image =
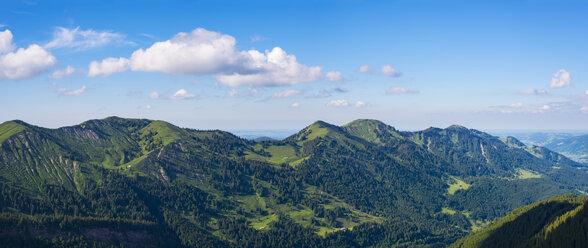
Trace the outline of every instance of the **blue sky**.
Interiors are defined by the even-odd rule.
[[[588,107],[588,4],[582,1],[215,1],[4,1],[0,13],[0,121],[16,119],[47,127],[73,125],[89,119],[115,116],[166,120],[179,126],[203,129],[299,129],[318,119],[337,124],[343,124],[358,118],[378,119],[405,131],[458,124],[477,129],[587,129]]]

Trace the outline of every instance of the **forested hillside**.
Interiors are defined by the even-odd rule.
[[[588,134],[584,131],[577,131],[568,133],[562,132],[558,133],[548,132],[527,133],[515,132],[509,133],[507,134],[518,138],[524,143],[530,146],[542,146],[562,154],[580,163],[588,164]],[[500,134],[504,136],[504,133]]]
[[[583,196],[567,195],[555,197],[517,209],[506,216],[495,221],[490,225],[482,230],[455,243],[450,247],[570,247],[588,247],[588,198]]]
[[[443,247],[518,207],[565,193],[586,194],[588,177],[584,166],[545,148],[525,146],[514,138],[502,139],[474,130],[455,125],[445,129],[433,128],[417,132],[403,132],[376,120],[356,120],[341,127],[318,121],[282,141],[267,139],[249,141],[220,130],[197,130],[181,128],[162,121],[111,117],[101,120],[91,120],[75,126],[52,129],[41,128],[19,121],[0,123],[0,239],[5,245],[34,247],[53,246],[123,246],[154,247],[163,246],[196,247],[364,247],[368,246],[425,247]]]

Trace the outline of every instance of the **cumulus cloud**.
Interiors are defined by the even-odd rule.
[[[383,65],[381,69],[381,73],[384,75],[394,77],[399,77],[401,74],[398,72],[397,72],[395,68],[390,65]]]
[[[559,69],[554,75],[551,79],[551,80],[550,88],[561,88],[566,86],[571,85],[571,80],[570,73],[564,69]]]
[[[72,96],[76,95],[80,95],[84,93],[85,93],[86,89],[86,86],[82,86],[81,88],[69,91],[64,91],[63,94],[64,95]]]
[[[519,94],[528,95],[545,95],[549,94],[549,91],[546,89],[539,89],[530,88],[526,89],[519,91]]]
[[[358,101],[353,105],[356,107],[364,107],[368,105],[364,102],[362,101]]]
[[[588,95],[588,90],[584,93],[587,95]]]
[[[148,97],[151,99],[159,99],[160,95],[159,97],[159,93],[154,91],[155,92],[151,92]]]
[[[236,41],[232,36],[206,30],[202,28],[198,28],[189,33],[182,32],[177,34],[170,40],[155,43],[149,48],[136,50],[127,61],[128,65],[118,67],[122,72],[126,70],[156,72],[174,74],[197,75],[215,75],[218,82],[234,87],[245,85],[260,86],[291,85],[299,83],[316,81],[322,78],[321,67],[310,67],[298,63],[295,56],[287,53],[279,47],[275,47],[270,51],[260,52],[256,50],[238,51],[235,47]],[[95,61],[91,63],[99,63]]]
[[[114,73],[127,71],[129,67],[129,60],[121,57],[122,58],[106,58],[100,62],[96,61],[92,61],[89,66],[88,76],[91,77],[100,76],[105,77]]]
[[[4,53],[9,52],[15,49],[16,49],[16,47],[12,42],[13,36],[10,30],[0,31],[0,53]]]
[[[107,31],[97,31],[90,29],[82,30],[78,27],[71,29],[60,27],[56,27],[51,41],[44,46],[48,49],[59,48],[72,48],[80,50],[84,50],[107,45],[111,43],[123,43],[125,36],[118,33]]]
[[[341,100],[332,100],[329,102],[327,104],[328,107],[347,107],[349,106],[349,102],[347,100],[343,100],[339,99]]]
[[[26,48],[20,48],[16,49],[16,47],[12,42],[13,37],[10,30],[6,30],[0,33],[0,80],[7,79],[15,80],[24,79],[36,76],[47,70],[56,64],[57,60],[53,55],[38,45],[33,44]]]
[[[271,97],[273,99],[286,98],[298,95],[301,93],[299,90],[295,90],[291,89],[290,90],[286,90],[274,93]]]
[[[358,70],[359,72],[364,73],[370,73],[374,72],[373,68],[368,65],[362,65]]]
[[[68,65],[64,70],[57,70],[52,73],[53,78],[60,79],[68,76],[72,74],[76,71],[76,69]]]
[[[215,73],[238,65],[242,59],[237,51],[235,51],[235,39],[231,36],[209,31],[201,28],[199,28],[189,33],[182,32],[177,34],[170,40],[155,43],[150,47],[146,49],[140,49],[134,52],[130,58],[131,68],[136,71],[142,71],[159,72],[175,74],[186,74],[199,75]]]
[[[221,74],[217,76],[217,80],[222,83],[234,87],[244,85],[267,86],[292,85],[304,82],[311,82],[319,80],[322,76],[321,71],[322,67],[311,67],[299,64],[294,55],[288,54],[279,47],[275,47],[270,51],[266,50],[264,54],[254,50],[247,51],[249,59],[243,66],[244,72],[235,72],[231,74]]]
[[[334,82],[342,82],[343,80],[343,78],[340,72],[336,71],[329,71],[325,76],[329,81]]]
[[[407,88],[399,87],[390,87],[386,92],[386,94],[414,94],[419,93],[418,91],[410,90],[405,89]]]
[[[296,108],[297,108],[301,105],[300,104],[299,102],[295,102],[291,104],[291,107]]]
[[[588,106],[582,106],[580,109],[580,111],[584,113],[588,113]]]
[[[197,97],[197,95],[189,93],[184,89],[180,89],[171,96],[170,97],[171,100],[179,100],[195,98]]]

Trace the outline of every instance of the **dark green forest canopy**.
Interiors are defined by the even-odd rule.
[[[450,247],[570,247],[588,247],[588,198],[583,196],[569,195],[563,195],[522,207],[513,211],[506,216],[495,221],[490,225],[480,231],[460,240]]]
[[[371,246],[424,247],[443,247],[486,225],[491,221],[518,207],[565,193],[585,194],[588,190],[586,167],[550,150],[539,147],[527,147],[512,138],[500,139],[482,132],[455,125],[444,129],[432,128],[416,132],[403,132],[376,120],[356,120],[341,127],[318,121],[284,140],[249,141],[220,130],[196,130],[177,127],[162,121],[110,117],[102,120],[91,120],[75,126],[52,129],[41,128],[19,121],[0,123],[0,240],[8,246],[130,246],[231,247],[367,247]]]

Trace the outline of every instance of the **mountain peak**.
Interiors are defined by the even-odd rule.
[[[355,120],[350,122],[344,125],[343,126],[343,127],[352,126],[366,125],[370,126],[385,125],[387,125],[381,121],[373,119],[357,119]]]
[[[463,126],[456,124],[454,124],[450,126],[445,129],[452,130],[469,130],[469,129]]]
[[[327,127],[332,127],[335,126],[331,124],[321,120],[318,120],[314,122],[310,125],[307,127],[322,127],[329,128]]]
[[[306,141],[313,140],[317,138],[322,138],[326,137],[330,133],[340,133],[342,132],[341,128],[335,125],[325,122],[321,120],[318,120],[303,129],[297,133],[285,139],[287,140]]]
[[[402,136],[392,127],[378,120],[368,119],[359,119],[351,122],[341,127],[350,134],[357,137],[364,139],[370,142],[382,143],[391,138],[402,138]]]
[[[1,124],[0,125],[0,144],[13,135],[21,132],[22,131],[26,130],[30,125],[20,120],[13,120],[11,121],[7,121]]]

